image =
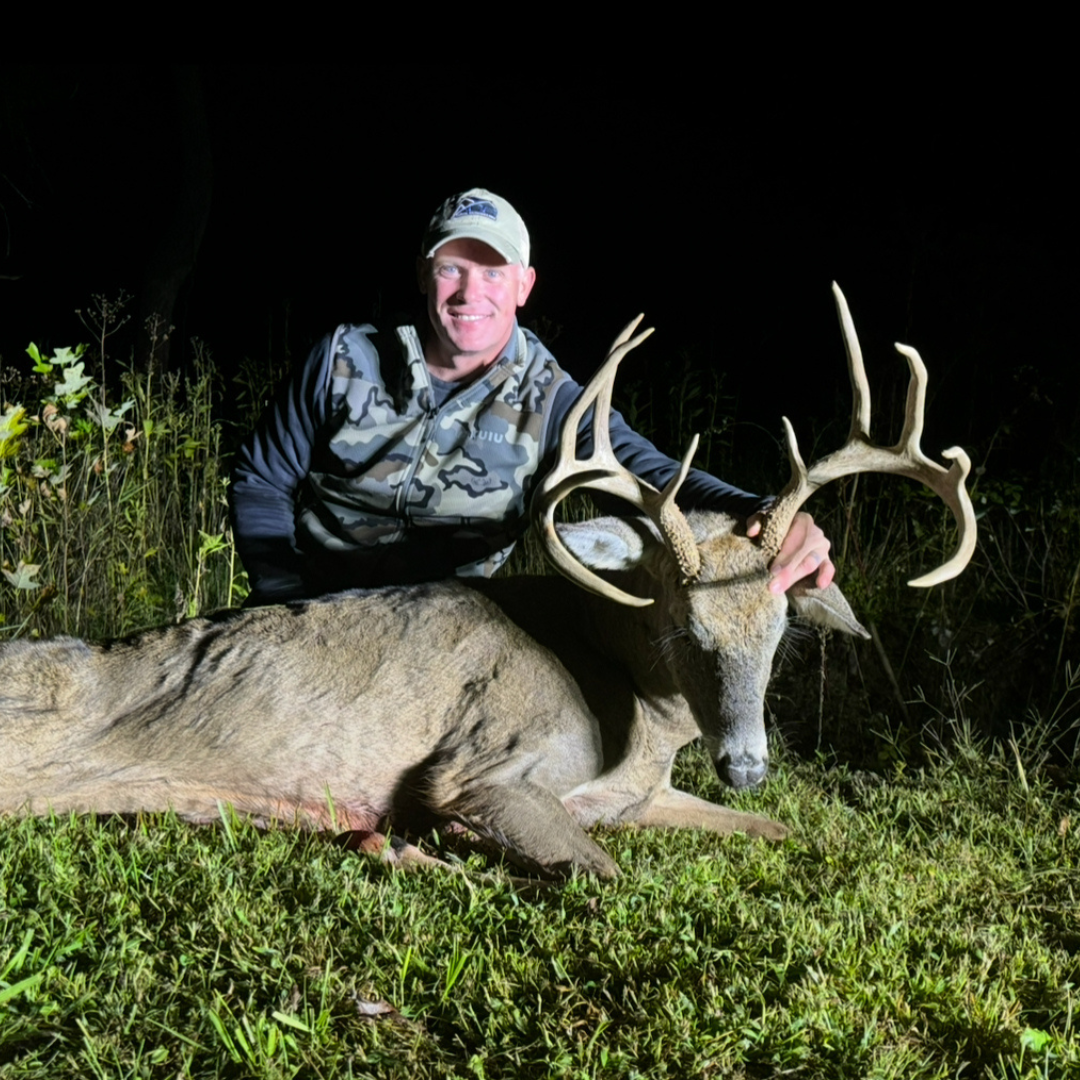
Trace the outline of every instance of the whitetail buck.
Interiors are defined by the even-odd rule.
[[[614,459],[607,430],[613,379],[620,359],[644,338],[628,326],[564,426],[558,465],[540,487],[538,512],[552,559],[580,588],[558,578],[509,579],[473,586],[457,582],[353,592],[321,600],[197,619],[103,646],[65,638],[43,643],[17,642],[0,647],[0,812],[133,812],[171,809],[195,821],[215,818],[224,802],[253,817],[371,833],[414,811],[457,822],[502,844],[516,860],[555,874],[575,868],[611,877],[617,865],[582,829],[600,823],[698,827],[781,839],[783,826],[673,790],[669,776],[676,751],[701,734],[723,780],[738,788],[759,783],[768,769],[763,700],[775,649],[785,628],[787,600],[769,593],[767,569],[797,509],[813,490],[836,477],[863,471],[894,472],[923,481],[948,503],[960,526],[959,550],[942,568],[911,583],[926,586],[959,574],[973,552],[976,524],[964,482],[970,463],[958,448],[948,472],[919,451],[927,373],[915,351],[899,345],[913,372],[900,444],[886,451],[868,442],[869,391],[856,336],[842,295],[835,289],[856,400],[848,444],[807,469],[786,420],[793,477],[773,507],[759,543],[745,537],[745,523],[715,512],[680,513],[674,499],[695,447],[663,494],[633,477]],[[575,487],[598,488],[625,498],[645,516],[553,526],[554,506]],[[803,615],[863,635],[839,590],[800,587],[790,598]],[[594,455],[578,463],[574,453],[579,422],[594,402]]]

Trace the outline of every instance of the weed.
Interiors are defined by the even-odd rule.
[[[120,636],[138,628],[224,606],[244,592],[228,529],[220,424],[214,419],[218,383],[208,352],[196,346],[193,375],[188,378],[125,370],[121,373],[122,401],[114,405],[98,378],[87,371],[84,348],[58,350],[48,358],[30,346],[41,393],[33,414],[24,404],[6,406],[0,428],[0,517],[3,525],[0,561],[9,588],[0,590],[0,628],[34,636],[76,631],[98,637]]]

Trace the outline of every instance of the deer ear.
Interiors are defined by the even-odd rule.
[[[867,639],[872,637],[857,620],[848,602],[837,586],[831,584],[823,589],[797,582],[787,592],[789,603],[798,615],[817,625]]]
[[[628,570],[640,564],[646,552],[646,539],[633,525],[632,519],[605,517],[578,523],[559,523],[557,527],[560,538],[573,555],[583,564],[593,570]]]

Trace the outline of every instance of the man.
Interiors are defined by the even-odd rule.
[[[344,589],[491,574],[503,563],[527,523],[528,496],[547,465],[563,420],[581,391],[534,335],[518,326],[516,314],[535,285],[525,224],[509,202],[481,188],[446,199],[429,223],[417,262],[418,285],[426,300],[428,323],[422,337],[411,325],[380,333],[372,325],[345,325],[319,343],[239,452],[230,490],[237,546],[253,587],[249,604],[272,603]],[[813,572],[822,588],[834,577],[828,541],[806,513],[798,515],[772,567],[774,593]],[[748,535],[757,535],[767,503],[694,469],[679,492],[680,506],[712,508],[748,518]],[[621,463],[659,489],[679,467],[611,413],[612,444]],[[590,452],[591,432],[578,436],[583,452]]]

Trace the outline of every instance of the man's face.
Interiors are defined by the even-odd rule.
[[[495,360],[509,339],[518,307],[525,303],[535,280],[535,272],[518,264],[508,264],[491,246],[474,239],[456,239],[442,245],[430,260],[421,260],[419,267],[420,288],[427,297],[429,319],[438,340],[437,352],[441,361],[464,357],[474,362],[471,368]]]

